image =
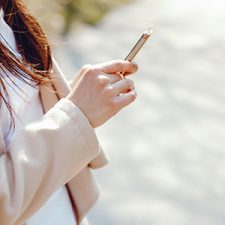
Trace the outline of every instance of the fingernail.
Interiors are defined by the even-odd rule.
[[[135,70],[139,69],[138,68],[138,65],[137,64],[133,62],[132,64],[134,65],[132,65]]]

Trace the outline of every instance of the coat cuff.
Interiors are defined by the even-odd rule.
[[[58,102],[56,103],[56,107],[63,111],[70,116],[72,120],[79,129],[81,133],[85,139],[88,146],[90,150],[95,152],[96,154],[96,148],[99,153],[100,150],[99,143],[96,135],[93,128],[90,123],[86,116],[83,113],[75,104],[68,99],[67,98],[63,98]]]

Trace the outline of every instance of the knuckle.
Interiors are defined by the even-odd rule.
[[[98,76],[98,72],[99,72],[97,68],[94,66],[90,64],[86,64],[88,65],[84,65],[82,68],[83,74],[86,76],[91,76],[92,78],[96,76]]]
[[[114,64],[118,71],[119,71],[123,68],[123,64],[125,64],[120,60],[116,60],[115,59]]]
[[[107,78],[105,75],[100,75],[102,74],[98,75],[96,79],[97,79],[97,83],[99,86],[100,87],[105,87],[109,82],[108,76]]]
[[[109,110],[114,112],[118,111],[118,106],[119,108],[118,102],[114,99],[112,98],[109,102]]]
[[[134,82],[132,80],[128,79],[124,79],[125,85],[127,88],[134,89]]]
[[[113,96],[113,87],[110,85],[108,85],[106,86],[104,92],[105,90],[105,95],[109,97]]]
[[[80,70],[82,72],[80,73],[85,73],[86,72],[92,68],[92,65],[90,64],[86,64],[82,66]]]
[[[95,74],[95,69],[92,67],[88,67],[90,68],[87,68],[85,72],[86,76],[93,76],[94,72]]]

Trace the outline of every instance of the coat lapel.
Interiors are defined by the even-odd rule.
[[[98,186],[94,180],[91,172],[90,168],[98,168],[103,166],[109,161],[102,151],[99,156],[95,159],[85,168],[76,176],[68,182],[67,187],[72,200],[72,203],[74,207],[74,211],[76,215],[78,223],[79,224],[81,223],[86,214],[92,207],[95,203],[97,199],[99,194],[99,190]],[[54,106],[56,102],[63,98],[67,96],[71,90],[62,73],[57,65],[58,64],[54,60],[53,63],[52,84],[47,87],[40,87],[40,96],[44,112],[46,112]]]
[[[3,136],[2,127],[0,127],[0,157],[3,153],[4,155],[5,143],[4,145],[4,140]]]

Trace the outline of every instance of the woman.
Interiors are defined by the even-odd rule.
[[[117,60],[95,65],[83,66],[69,88],[52,57],[47,39],[34,17],[28,12],[21,0],[0,0],[0,6],[0,119],[0,225],[65,225],[86,224],[85,216],[96,200],[98,195],[98,189],[91,175],[91,169],[103,166],[107,161],[100,149],[99,144],[93,129],[100,126],[122,109],[136,99],[133,82],[128,79],[123,79],[117,74],[122,71],[127,75],[136,72],[137,64]]]

